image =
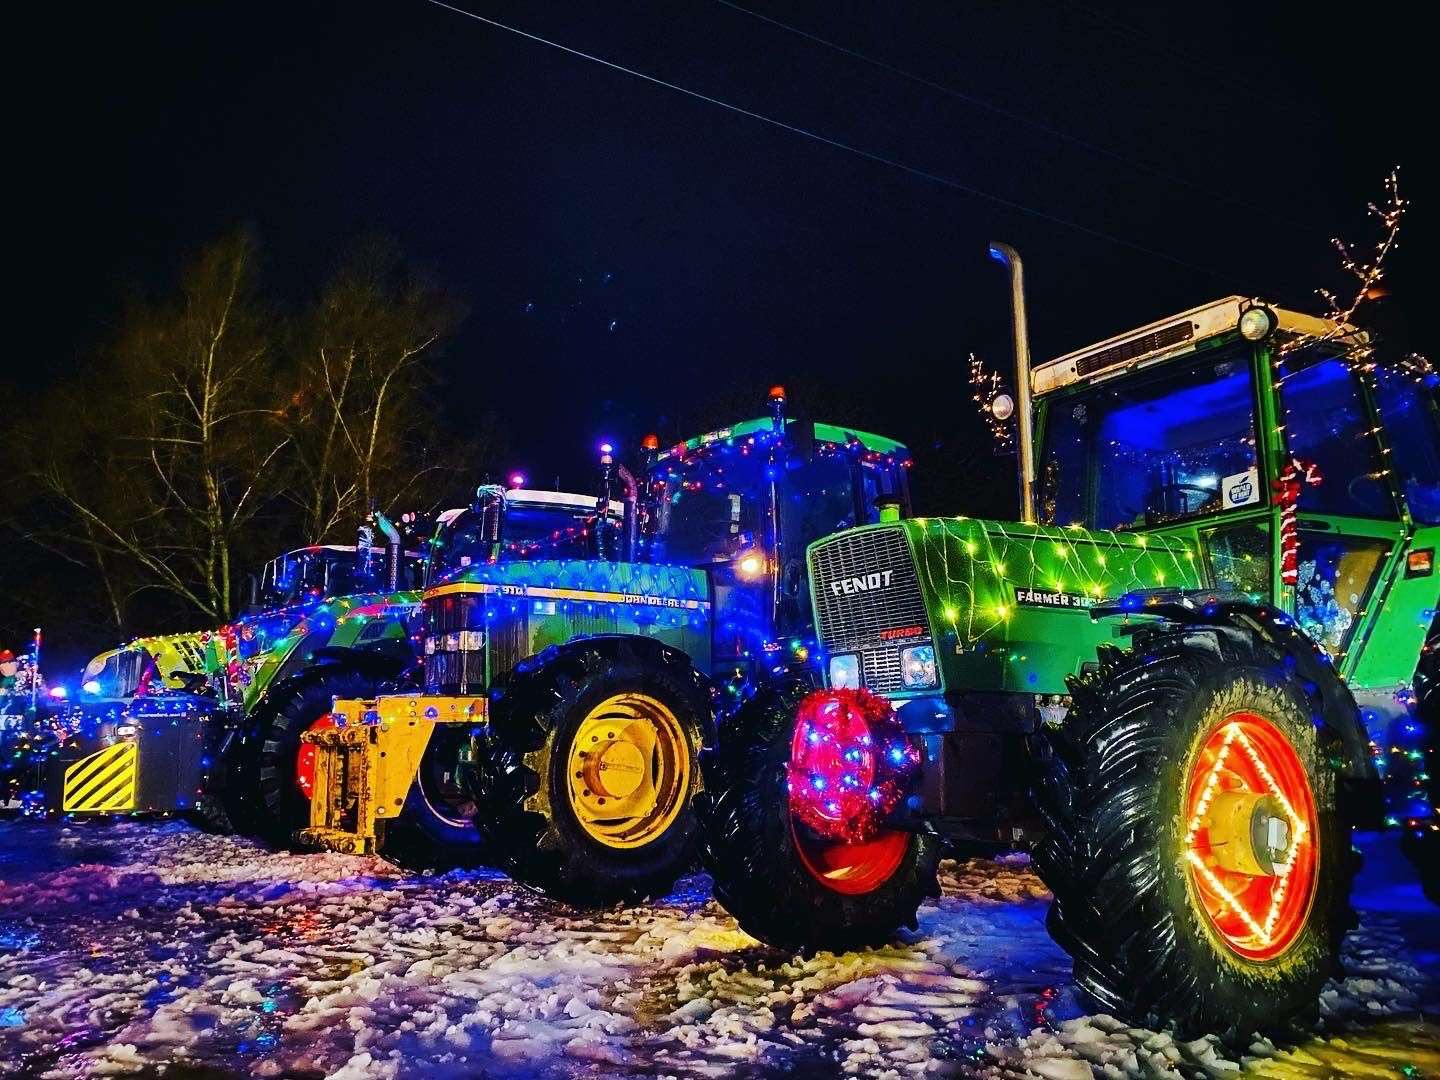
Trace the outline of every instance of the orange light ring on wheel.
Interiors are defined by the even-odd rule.
[[[861,895],[874,891],[891,878],[905,857],[910,834],[896,830],[882,831],[871,840],[854,843],[826,840],[816,836],[791,818],[792,841],[802,864],[808,872],[827,888],[844,895]]]
[[[1225,946],[1244,959],[1267,962],[1284,954],[1301,935],[1314,899],[1320,860],[1315,803],[1307,772],[1291,741],[1273,723],[1254,712],[1234,712],[1206,736],[1190,766],[1182,801],[1183,855],[1194,901]],[[1275,874],[1250,875],[1220,867],[1209,839],[1215,798],[1224,791],[1273,797],[1281,808],[1289,830],[1286,860],[1274,866]]]

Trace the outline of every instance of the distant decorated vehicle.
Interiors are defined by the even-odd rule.
[[[393,602],[397,613],[405,598],[398,586],[419,584],[423,555],[398,548],[399,532],[377,517],[395,538],[388,548],[370,544],[371,528],[364,529],[360,546],[312,546],[289,553],[267,564],[244,616],[218,629],[139,638],[92,658],[73,685],[48,701],[24,740],[30,765],[24,785],[34,789],[27,805],[32,809],[73,815],[181,812],[211,827],[229,827],[227,811],[219,798],[220,762],[233,744],[242,719],[274,677],[307,661],[302,642],[316,643],[312,632],[335,633],[338,619],[354,605]],[[355,595],[336,595],[330,589],[367,589]]]

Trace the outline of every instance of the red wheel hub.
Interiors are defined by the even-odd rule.
[[[312,799],[318,748],[314,745],[301,740],[295,762],[295,779],[298,787],[307,800]],[[337,727],[332,715],[327,712],[306,730],[315,731]]]
[[[899,804],[920,767],[920,754],[909,741],[888,700],[864,690],[826,690],[807,695],[798,708],[787,768],[787,783],[792,832],[801,858],[808,871],[829,888],[848,894],[867,893],[885,882],[901,863],[910,841],[908,833],[884,827],[884,819]]]
[[[1300,936],[1313,902],[1319,869],[1317,814],[1307,772],[1291,741],[1273,723],[1253,712],[1236,712],[1205,737],[1188,775],[1182,803],[1183,852],[1193,900],[1224,944],[1239,956],[1259,962],[1284,955]]]

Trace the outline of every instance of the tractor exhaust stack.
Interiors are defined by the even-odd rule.
[[[1017,250],[1004,242],[992,241],[989,245],[989,256],[1006,267],[1010,278],[1015,365],[1016,407],[1018,422],[1017,434],[1020,490],[1020,516],[1022,521],[1033,524],[1036,520],[1034,481],[1035,475],[1033,433],[1031,369],[1024,284],[1023,263]]]

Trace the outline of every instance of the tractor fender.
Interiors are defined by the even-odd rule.
[[[1286,613],[1274,607],[1238,599],[1183,595],[1166,596],[1137,607],[1131,595],[1116,605],[1098,605],[1092,609],[1092,619],[1139,615],[1159,617],[1161,625],[1218,627],[1258,636],[1277,651],[1298,677],[1318,688],[1321,705],[1314,724],[1328,731],[1335,741],[1341,798],[1346,804],[1347,818],[1360,827],[1377,827],[1384,815],[1381,782],[1370,749],[1370,742],[1356,699],[1335,670],[1331,659]],[[1135,638],[1137,646],[1143,643],[1145,630],[1137,627]]]
[[[540,678],[556,665],[584,663],[587,656],[601,656],[612,661],[624,661],[661,667],[686,669],[698,695],[703,697],[707,707],[700,711],[703,748],[713,747],[717,739],[714,686],[708,676],[696,668],[691,657],[682,651],[652,638],[625,634],[587,636],[550,646],[516,664],[511,672],[497,680],[492,692],[492,704],[519,690],[526,681]]]

